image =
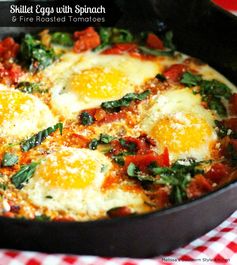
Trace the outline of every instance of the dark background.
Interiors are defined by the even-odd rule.
[[[83,0],[77,1],[60,0],[56,1],[16,1],[14,3],[24,4],[31,3],[45,5],[80,4],[82,6],[85,4],[90,6],[103,4],[108,12],[105,14],[106,22],[101,24],[95,23],[94,26],[115,26],[129,29],[136,32],[145,31],[153,31],[158,34],[163,31],[168,29],[172,29],[174,33],[174,41],[178,50],[201,59],[217,69],[237,85],[237,17],[216,6],[209,0],[102,0],[98,1],[92,0]],[[72,30],[91,25],[87,23],[56,24],[52,23],[39,24],[35,25],[24,23],[20,25],[11,23],[9,13],[9,5],[15,1],[10,2],[0,2],[0,24],[2,37],[10,33],[17,34],[21,32],[32,31],[37,31],[36,27],[50,27],[52,30],[56,26],[62,30]],[[17,28],[20,26],[25,28]]]

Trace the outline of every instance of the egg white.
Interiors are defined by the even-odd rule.
[[[0,137],[11,141],[15,140],[19,140],[29,136],[41,130],[53,125],[57,122],[57,118],[53,115],[49,107],[38,98],[32,95],[27,94],[16,90],[9,89],[1,85],[0,90],[0,119],[2,120],[0,126]]]
[[[193,117],[198,120],[204,121],[212,130],[211,135],[203,137],[201,146],[192,146],[192,142],[190,142],[190,149],[185,152],[179,152],[177,153],[169,152],[171,161],[176,161],[174,160],[190,157],[196,158],[198,160],[203,160],[211,158],[211,153],[208,145],[217,140],[217,136],[214,127],[215,114],[208,110],[204,108],[201,104],[201,99],[200,95],[194,95],[188,87],[183,89],[176,89],[163,92],[153,98],[152,106],[150,108],[143,118],[143,119],[140,125],[141,130],[146,132],[149,136],[153,128],[156,124],[159,126],[159,121],[165,117],[177,120],[189,126],[195,126],[197,135],[199,132],[199,124],[190,125],[187,119],[187,114],[189,117]],[[158,152],[162,153],[164,147],[166,147],[165,143],[157,141]],[[177,130],[175,126],[179,126],[178,122],[177,124],[172,124],[171,132]]]
[[[110,172],[112,165],[109,159],[99,152],[86,149],[80,149],[68,147],[61,147],[61,149],[57,151],[57,154],[66,151],[72,154],[66,158],[72,160],[77,159],[79,160],[88,157],[92,160],[96,161],[97,167],[94,173],[94,180],[86,187],[79,189],[53,186],[39,174],[39,167],[45,167],[46,159],[54,160],[55,153],[50,154],[41,163],[36,170],[34,175],[29,182],[23,189],[32,203],[40,207],[45,207],[49,210],[56,211],[60,211],[74,217],[78,220],[88,220],[100,218],[106,216],[106,211],[114,207],[129,206],[134,212],[143,212],[147,207],[144,203],[144,195],[130,191],[126,191],[121,187],[117,186],[109,189],[104,190],[102,187],[104,181]],[[79,178],[82,170],[82,168],[68,168],[66,172],[78,172],[78,176]],[[45,168],[46,171],[50,172],[50,169]],[[64,178],[67,178],[66,173]],[[59,169],[60,171],[60,165],[58,165]]]
[[[61,115],[66,118],[75,118],[80,110],[97,107],[104,101],[119,99],[126,94],[134,91],[147,80],[156,76],[156,74],[161,72],[162,65],[155,61],[142,60],[138,58],[134,58],[128,55],[104,55],[93,52],[89,52],[78,54],[68,52],[61,57],[59,62],[47,68],[44,72],[44,76],[47,77],[51,84],[51,89],[50,89],[52,97],[51,102],[52,108]],[[70,79],[74,76],[79,74],[86,70],[95,68],[101,68],[106,72],[115,70],[120,72],[124,77],[124,84],[120,92],[114,95],[112,86],[111,92],[109,97],[103,98],[103,94],[100,98],[100,91],[98,91],[98,97],[88,97],[82,93],[78,93],[70,87]],[[106,86],[106,79],[105,83],[100,86]],[[120,82],[122,78],[119,78],[118,82]],[[115,80],[118,77],[114,76]],[[91,87],[92,91],[95,88]]]

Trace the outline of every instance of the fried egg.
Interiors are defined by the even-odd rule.
[[[133,211],[142,212],[146,206],[144,204],[144,195],[134,192],[125,190],[120,187],[113,188],[104,190],[102,186],[106,178],[111,173],[112,164],[108,158],[98,151],[94,151],[86,149],[80,149],[69,147],[61,147],[59,150],[45,157],[45,160],[40,163],[36,169],[35,173],[28,184],[24,187],[23,191],[27,193],[29,198],[35,205],[43,207],[53,211],[62,211],[81,220],[86,220],[98,218],[106,216],[106,211],[112,208],[122,206],[129,206]]]
[[[49,79],[51,83],[51,89],[50,89],[52,97],[51,104],[53,109],[65,118],[75,118],[80,110],[96,107],[100,106],[101,102],[118,99],[129,93],[134,92],[146,81],[151,78],[155,77],[157,73],[161,72],[162,67],[158,62],[150,60],[142,60],[138,58],[134,58],[128,55],[103,55],[92,52],[88,52],[83,54],[67,53],[62,56],[59,62],[48,68],[45,74]]]
[[[153,105],[148,112],[148,113],[141,123],[141,128],[151,137],[156,140],[159,151],[161,153],[166,146],[168,148],[171,160],[172,161],[183,158],[192,157],[198,160],[203,160],[211,158],[211,151],[217,138],[214,128],[214,115],[211,111],[204,108],[201,104],[201,99],[200,95],[194,95],[190,89],[184,88],[185,89],[170,90],[163,93],[156,97]]]
[[[41,100],[34,96],[16,90],[12,90],[5,88],[1,85],[0,92],[0,137],[11,141],[14,140],[18,140],[31,135],[56,123],[57,119],[53,115],[47,105],[42,102]]]

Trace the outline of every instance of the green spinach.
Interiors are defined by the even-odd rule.
[[[158,167],[155,163],[151,163],[148,169],[151,174],[146,174],[140,171],[138,167],[134,163],[130,163],[127,169],[127,173],[129,177],[135,178],[142,182],[149,182],[155,184],[160,184],[165,185],[171,187],[171,191],[170,198],[173,203],[181,203],[187,198],[186,189],[188,184],[195,175],[204,173],[204,171],[198,167],[204,163],[210,163],[210,161],[197,162],[192,159],[187,160],[178,160],[170,167]],[[156,177],[159,176],[159,178]]]
[[[125,107],[129,106],[131,102],[137,100],[141,101],[147,98],[150,94],[150,90],[147,90],[143,92],[139,94],[140,93],[129,93],[125,95],[125,96],[118,100],[103,102],[101,105],[102,108],[107,111],[113,111],[117,112],[119,111],[121,107]]]
[[[207,103],[208,107],[212,110],[216,111],[219,116],[225,117],[227,114],[227,110],[224,103],[223,104],[223,99],[229,100],[232,94],[230,88],[226,85],[223,83],[219,81],[214,79],[212,80],[205,80],[199,75],[195,75],[189,72],[185,72],[182,77],[180,82],[185,85],[189,87],[197,86],[201,87],[199,91],[194,91],[194,93],[199,93],[201,96],[203,101]]]
[[[91,140],[88,147],[90,148],[88,149],[95,150],[96,150],[99,144],[109,144],[113,139],[114,141],[115,137],[105,134],[100,134],[100,135],[99,139],[95,139],[95,138]]]
[[[20,90],[22,92],[31,94],[36,93],[46,93],[49,91],[45,89],[42,89],[40,88],[40,84],[38,83],[33,83],[25,81],[24,82],[20,82],[16,87],[16,89]]]
[[[13,184],[14,184],[17,189],[21,189],[29,180],[33,175],[35,171],[37,166],[39,163],[34,162],[30,163],[31,164],[21,166],[20,170],[11,177],[11,180]]]
[[[64,46],[69,47],[73,46],[73,42],[72,35],[70,33],[62,32],[54,32],[51,36],[51,41],[52,43]]]
[[[20,55],[22,60],[29,69],[30,71],[35,72],[43,69],[50,65],[56,60],[56,56],[53,50],[54,49],[49,48],[45,46],[37,39],[33,36],[29,34],[26,34],[24,38],[22,40],[20,48]]]
[[[48,128],[41,131],[31,137],[25,141],[24,140],[21,144],[21,148],[23,152],[25,152],[41,144],[47,137],[58,129],[59,129],[61,135],[62,134],[63,126],[63,124],[62,123],[58,123],[52,127],[48,127]]]
[[[2,162],[2,166],[5,167],[10,167],[18,163],[18,159],[19,160],[17,155],[10,153],[6,152],[3,157]]]
[[[80,114],[80,123],[84,125],[92,125],[90,124],[94,123],[95,120],[92,115],[91,116],[88,112],[84,111]]]
[[[124,29],[120,29],[111,27],[104,28],[106,27],[101,27],[99,31],[100,38],[101,40],[101,44],[93,50],[98,51],[106,47],[107,46],[118,43],[127,43],[132,42],[134,41],[134,37],[130,31]]]

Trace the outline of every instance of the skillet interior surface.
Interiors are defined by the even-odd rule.
[[[0,243],[0,248],[8,248],[54,252],[109,256],[151,257],[171,250],[187,243],[210,230],[230,215],[237,207],[237,182],[227,186],[216,192],[192,202],[169,209],[154,213],[120,219],[79,223],[75,222],[69,223],[43,222],[11,219],[0,217],[1,236]],[[157,32],[164,29],[162,21],[164,20],[173,31],[178,50],[197,57],[209,63],[228,77],[233,82],[237,83],[237,35],[235,34],[237,26],[237,19],[229,15],[206,0],[151,0],[146,2],[141,0],[133,1],[117,1],[123,14],[116,25],[136,31],[149,30]],[[16,35],[37,30],[34,28],[2,28],[1,36],[7,35],[11,32]]]

